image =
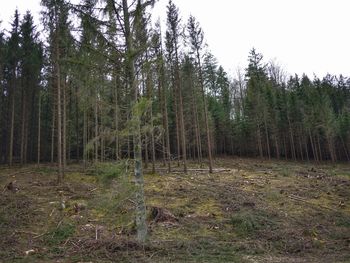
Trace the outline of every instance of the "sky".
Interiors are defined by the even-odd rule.
[[[230,74],[234,74],[238,68],[246,68],[249,51],[254,47],[258,52],[263,54],[265,62],[274,61],[290,74],[300,74],[305,73],[311,77],[315,75],[321,78],[328,73],[337,75],[342,74],[350,77],[350,17],[349,13],[350,7],[350,0],[214,0],[173,0],[179,9],[182,22],[186,23],[190,14],[195,17],[203,29],[208,46],[218,61]],[[26,10],[31,10],[35,20],[39,22],[40,0],[18,0],[6,1],[2,0],[0,12],[1,27],[9,28],[9,23],[12,19],[15,8],[18,7],[20,14],[24,14]],[[165,26],[167,0],[159,0],[152,13],[155,20],[160,17]]]

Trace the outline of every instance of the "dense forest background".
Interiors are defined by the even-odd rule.
[[[15,11],[10,32],[0,29],[0,163],[12,165],[16,163],[57,162],[64,168],[67,162],[94,162],[132,158],[138,151],[142,156],[145,166],[152,165],[152,170],[156,160],[161,160],[170,167],[171,162],[183,165],[186,172],[186,160],[208,161],[210,170],[214,156],[231,155],[295,160],[334,161],[349,161],[350,147],[350,79],[341,75],[337,76],[328,75],[321,79],[304,75],[288,76],[280,66],[272,62],[264,62],[263,55],[252,49],[248,55],[248,68],[237,72],[235,77],[229,75],[210,52],[205,43],[203,31],[195,18],[191,16],[187,21],[181,20],[178,8],[170,1],[167,8],[167,24],[163,33],[159,22],[154,25],[150,23],[153,1],[135,1],[131,4],[126,1],[105,1],[83,0],[77,6],[63,0],[41,0],[43,9],[41,22],[45,31],[39,33],[30,12],[22,15]]]

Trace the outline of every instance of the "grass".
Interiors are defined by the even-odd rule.
[[[50,231],[45,235],[45,242],[51,246],[55,246],[60,244],[65,241],[70,237],[72,237],[75,232],[75,225],[71,223],[65,223],[61,224]]]

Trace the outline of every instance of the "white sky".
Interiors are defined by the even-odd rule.
[[[172,0],[179,8],[183,23],[187,21],[189,14],[194,15],[200,23],[204,31],[206,39],[210,49],[227,71],[231,73],[239,67],[246,68],[248,54],[253,46],[257,51],[263,54],[266,62],[275,59],[287,72],[300,74],[306,72],[311,78],[315,72],[318,77],[322,77],[327,73],[350,76],[350,0],[214,0]],[[26,10],[31,10],[37,22],[40,8],[40,0],[15,0],[9,1],[1,0],[0,18],[3,22],[1,26],[8,28],[13,15],[16,5],[23,16]],[[161,20],[165,22],[167,0],[159,0],[153,12],[155,17],[161,16]]]

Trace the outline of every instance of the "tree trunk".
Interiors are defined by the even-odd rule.
[[[95,118],[95,141],[94,145],[95,153],[94,159],[95,157],[95,163],[99,162],[98,161],[98,151],[99,141],[98,137],[99,133],[98,127],[99,129],[98,120],[98,93],[96,89],[95,100],[94,114]]]
[[[22,166],[24,163],[24,157],[25,135],[25,131],[26,117],[25,119],[26,113],[26,103],[25,94],[24,87],[22,87],[22,115],[21,132],[21,139],[20,156],[20,162]]]
[[[56,47],[55,45],[56,52],[56,56],[55,61],[56,67],[57,89],[57,151],[58,167],[58,171],[57,182],[59,185],[62,181],[63,177],[62,154],[62,116],[61,95],[61,77],[59,61],[59,52],[58,37],[58,33],[56,28]],[[55,24],[58,25],[58,23]]]
[[[87,156],[87,151],[86,147],[87,143],[87,115],[86,110],[84,107],[83,118],[83,161],[84,169],[86,168]]]
[[[146,210],[144,196],[144,182],[142,168],[142,160],[141,137],[141,132],[140,128],[141,124],[140,117],[137,113],[133,112],[133,120],[135,125],[133,134],[134,154],[134,158],[135,164],[134,171],[136,190],[136,220],[137,238],[139,242],[144,243],[147,237]],[[127,55],[126,59],[127,71],[127,77],[129,84],[129,86],[134,93],[134,101],[133,105],[137,105],[138,95],[138,91],[137,84],[135,78],[135,74],[134,64],[135,60],[133,44],[133,39],[131,33],[129,13],[127,0],[123,0],[124,28],[125,37],[126,43],[126,49]]]
[[[41,140],[41,95],[39,90],[38,101],[38,129],[37,146],[37,163],[39,166],[40,162],[40,156]]]
[[[204,111],[205,125],[206,129],[207,145],[208,157],[209,161],[208,165],[209,167],[209,173],[212,173],[213,171],[212,152],[211,141],[210,137],[209,120],[208,112],[207,103],[205,95],[204,86],[204,81],[203,77],[201,61],[200,57],[199,50],[197,50],[197,58],[199,70],[200,84],[201,88],[202,96]]]
[[[12,166],[13,160],[13,153],[14,135],[14,123],[15,113],[14,115],[15,107],[15,95],[16,83],[15,85],[16,80],[14,78],[13,81],[12,97],[11,108],[11,115],[10,134],[10,138],[9,157],[9,166]],[[17,77],[16,76],[15,72],[13,75],[13,78]]]
[[[67,105],[66,91],[67,87],[66,86],[66,77],[64,77],[62,89],[63,100],[62,104],[63,116],[62,122],[63,126],[62,133],[62,144],[63,142],[62,149],[62,158],[63,168],[62,166],[63,174],[63,178],[64,176],[67,163],[67,110],[66,103]]]
[[[54,95],[53,98],[53,106],[52,119],[51,136],[51,163],[55,162],[54,161],[54,150],[55,134],[55,127],[56,119],[55,121],[56,117],[56,107],[57,109],[54,99]]]

